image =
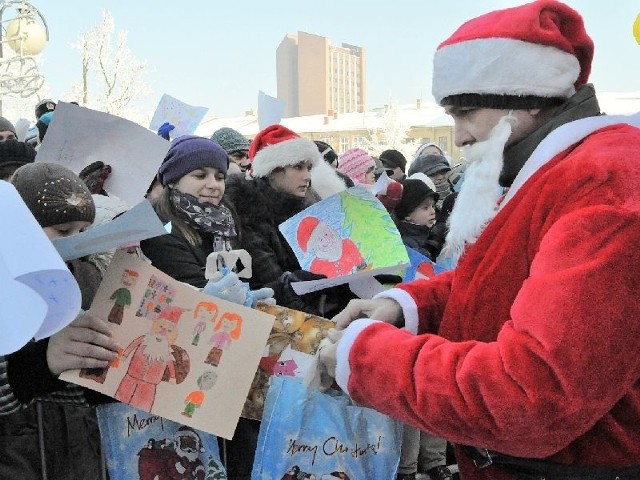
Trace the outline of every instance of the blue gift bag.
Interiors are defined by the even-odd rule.
[[[402,423],[371,409],[354,405],[346,394],[340,392],[324,393],[307,386],[299,379],[280,377],[272,377],[265,404],[252,476],[252,480],[269,480],[285,478],[307,479],[380,480],[394,480],[399,462],[402,434]]]
[[[211,434],[185,426],[150,413],[142,411],[123,403],[110,403],[97,406],[97,415],[105,458],[110,480],[129,480],[133,479],[148,480],[160,478],[201,478],[222,480],[227,478],[226,471],[220,460],[217,437]]]

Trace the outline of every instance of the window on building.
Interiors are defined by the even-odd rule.
[[[344,153],[345,151],[349,149],[349,139],[346,137],[340,137],[340,153]]]
[[[439,137],[438,140],[438,145],[444,153],[448,151],[448,138],[446,137]]]

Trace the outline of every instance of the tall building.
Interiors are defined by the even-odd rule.
[[[344,43],[340,46],[332,46],[326,37],[299,31],[297,35],[287,34],[278,47],[276,53],[277,87],[277,97],[286,102],[284,117],[293,117],[320,114],[362,112],[367,110],[366,87],[366,56],[364,48]]]

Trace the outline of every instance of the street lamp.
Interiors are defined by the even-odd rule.
[[[2,115],[2,97],[6,95],[18,96],[25,98],[34,94],[43,86],[44,78],[40,73],[34,56],[40,53],[49,39],[48,27],[44,18],[38,9],[24,0],[14,0],[0,1],[0,115]],[[5,11],[12,8],[17,12],[17,16],[8,20],[4,20]],[[15,54],[5,58],[4,50],[5,43]]]

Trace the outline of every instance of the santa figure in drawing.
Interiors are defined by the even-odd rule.
[[[155,397],[157,385],[163,380],[167,369],[169,379],[176,379],[177,383],[183,379],[183,374],[176,376],[177,369],[175,353],[175,344],[178,334],[177,326],[184,309],[173,306],[164,309],[153,322],[150,331],[132,341],[123,352],[123,357],[131,357],[127,372],[121,382],[115,394],[115,399],[146,411],[151,411]]]
[[[367,267],[366,262],[355,243],[349,239],[342,239],[338,232],[326,223],[313,216],[303,218],[297,229],[297,240],[302,251],[315,254],[315,258],[311,262],[309,270],[315,273],[325,275],[330,278],[352,274]]]

